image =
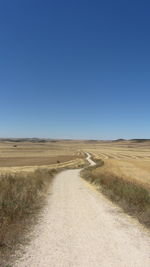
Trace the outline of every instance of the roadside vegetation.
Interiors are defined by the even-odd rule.
[[[57,173],[56,169],[49,170],[45,169],[37,169],[34,173],[30,174],[8,174],[0,176],[0,247],[10,247],[17,241],[19,228],[20,228],[20,223],[25,219],[36,212],[41,208],[45,195],[51,182],[53,177]]]
[[[104,194],[110,199],[115,202],[126,212],[132,216],[138,218],[139,222],[150,228],[150,190],[143,185],[138,183],[134,180],[127,180],[123,177],[119,175],[114,174],[111,169],[108,168],[108,165],[105,165],[104,161],[100,160],[95,160],[98,164],[96,166],[88,167],[81,171],[81,176],[92,184],[96,186],[96,188]]]
[[[55,168],[51,169],[47,168],[40,168],[30,173],[26,172],[22,172],[3,174],[0,175],[0,259],[1,261],[5,260],[8,255],[15,250],[16,246],[24,242],[24,237],[26,232],[30,231],[38,219],[38,215],[42,208],[45,203],[48,192],[49,192],[51,183],[55,175],[59,172],[65,169],[75,168],[79,168],[84,166],[84,160],[78,160],[68,164]]]

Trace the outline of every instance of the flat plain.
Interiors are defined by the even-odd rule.
[[[36,266],[36,259],[37,251],[32,250],[32,244],[34,248],[39,246],[39,251],[41,251],[41,244],[47,244],[47,247],[42,245],[43,253],[47,255],[41,258],[39,253],[38,261],[44,259],[48,262],[40,266],[61,266],[55,262],[56,256],[52,251],[51,258],[47,254],[48,248],[53,248],[58,254],[58,259],[64,260],[64,266],[99,266],[99,260],[103,260],[102,266],[112,266],[110,260],[110,265],[106,264],[105,251],[102,256],[97,249],[100,244],[109,244],[110,233],[113,233],[113,240],[110,244],[110,257],[113,258],[113,266],[124,266],[123,260],[126,253],[126,244],[130,244],[128,252],[132,252],[127,262],[133,260],[133,266],[149,266],[149,249],[147,244],[149,240],[149,234],[145,240],[146,231],[141,229],[132,222],[127,222],[123,214],[123,221],[119,214],[112,210],[112,204],[105,199],[101,194],[97,195],[95,190],[80,177],[80,170],[85,164],[87,155],[85,152],[89,153],[93,159],[100,159],[105,162],[102,167],[95,166],[93,170],[100,177],[109,174],[108,177],[114,175],[119,178],[131,181],[136,184],[139,183],[149,191],[150,185],[150,141],[142,141],[136,140],[126,141],[122,140],[116,141],[74,140],[49,140],[45,141],[37,140],[0,140],[0,171],[1,193],[1,215],[0,219],[2,227],[0,233],[0,254],[1,266],[6,266],[9,262],[8,255],[12,255],[18,247],[18,244],[23,244],[23,251],[26,240],[26,233],[31,233],[33,222],[37,227],[34,232],[37,237],[38,246],[34,246],[34,237],[30,248],[26,248],[32,256],[26,257],[23,265],[19,262],[17,266],[25,266],[29,265]],[[91,238],[83,244],[82,248],[88,248],[82,250],[82,257],[76,257],[80,251],[73,248],[79,248],[81,233],[83,236],[82,240],[86,240],[88,233],[92,233]],[[67,265],[70,258],[70,246],[75,240],[76,246],[72,245],[72,260],[77,259],[78,264]],[[39,226],[36,222],[39,212],[43,217]],[[142,257],[137,250],[140,243],[143,250]],[[120,225],[121,233],[118,232],[118,226],[113,223],[117,221],[122,223]],[[122,249],[119,251],[117,248],[111,256],[111,251],[116,245]],[[45,235],[38,231],[40,225],[45,231]],[[67,254],[60,258],[60,256],[64,248]],[[46,207],[46,217],[40,208]],[[52,247],[51,242],[47,242],[46,236],[54,242]],[[27,258],[33,260],[30,264],[27,264]],[[66,236],[71,236],[72,238],[66,242]],[[149,212],[145,216],[146,220],[149,220]],[[65,222],[68,222],[68,227],[64,229]],[[56,174],[65,169],[72,169],[66,170],[57,175]],[[93,241],[93,232],[94,234],[94,242],[91,249],[91,245]],[[101,226],[105,226],[103,231],[101,231]],[[137,235],[140,240],[139,244],[137,241]],[[132,235],[134,231],[139,234]],[[124,243],[124,236],[126,236],[126,242]],[[130,243],[128,236],[133,241]],[[127,224],[127,228],[121,226]],[[83,231],[79,231],[82,225]],[[54,236],[52,234],[55,226]],[[108,210],[112,211],[108,215]],[[123,237],[118,239],[118,235]],[[132,256],[137,253],[137,257]],[[73,229],[71,233],[69,229]],[[12,260],[16,261],[16,257]]]
[[[96,158],[101,159],[105,162],[105,168],[115,175],[119,176],[130,181],[132,181],[140,184],[147,188],[147,187],[150,188],[150,141],[145,141],[139,142],[139,140],[135,140],[131,141],[126,141],[108,142],[104,142],[90,150],[89,150]]]
[[[77,149],[73,147],[74,141],[72,145],[65,141],[54,141],[44,142],[36,141],[38,142],[26,141],[18,141],[0,141],[0,173],[26,172],[30,172],[35,170],[40,167],[46,168],[44,167],[53,168],[64,167],[70,165],[79,165],[84,162],[83,157],[83,152],[77,152]]]
[[[13,141],[0,141],[0,172],[28,171],[35,170],[35,168],[48,166],[51,167],[65,166],[66,164],[83,163],[84,152],[88,152],[92,154],[95,158],[101,159],[105,162],[105,166],[114,173],[126,179],[133,180],[137,182],[142,184],[147,187],[150,187],[150,140],[133,140],[125,141],[127,140],[107,141],[85,140],[55,140],[44,142],[39,141],[35,142],[26,140],[17,142]]]

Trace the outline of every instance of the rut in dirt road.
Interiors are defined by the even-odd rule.
[[[39,223],[35,228],[34,237],[29,246],[25,248],[25,254],[16,262],[15,267],[66,267],[126,267],[150,267],[150,236],[148,231],[144,230],[141,226],[128,216],[123,213],[103,196],[91,188],[85,181],[80,178],[80,170],[67,170],[57,175],[53,183],[52,193],[49,196],[47,205],[44,210]]]

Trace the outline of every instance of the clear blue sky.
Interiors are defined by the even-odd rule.
[[[150,138],[150,1],[126,0],[66,0],[51,1],[47,0],[0,0],[0,137],[32,137],[105,139],[124,138]]]

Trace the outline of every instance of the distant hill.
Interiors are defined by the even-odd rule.
[[[39,143],[43,142],[42,143],[49,141],[48,139],[33,138],[0,138],[0,141],[3,142],[41,142]]]
[[[150,139],[131,139],[130,141],[138,143],[142,143],[145,142],[150,141]]]
[[[123,142],[127,140],[125,139],[120,138],[120,139],[113,140],[113,142]]]
[[[91,139],[92,140],[85,140],[84,142],[90,143],[94,143],[97,142],[95,143],[99,142],[99,140],[95,140]]]

